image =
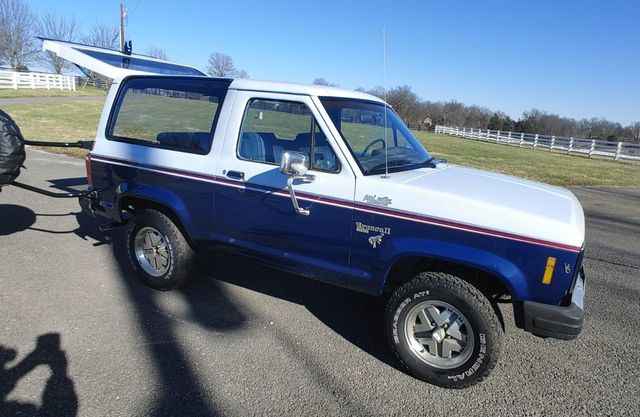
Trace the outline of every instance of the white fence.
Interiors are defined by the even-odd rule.
[[[48,89],[71,90],[76,91],[76,80],[74,76],[67,76],[63,75],[46,73],[24,72],[0,71],[0,89]]]
[[[614,142],[602,140],[544,135],[516,132],[510,132],[482,129],[436,126],[435,133],[501,144],[560,152],[581,155],[589,157],[596,156],[608,157],[616,160],[631,160],[640,161],[640,144],[625,142]]]

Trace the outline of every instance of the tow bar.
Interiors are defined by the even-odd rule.
[[[38,193],[49,197],[58,198],[77,198],[82,197],[97,198],[97,193],[92,190],[84,190],[76,192],[65,192],[59,193],[53,192],[16,181],[12,181],[11,185],[26,190]],[[80,148],[90,150],[91,150],[95,141],[58,142],[40,141],[33,141],[25,140],[23,144],[28,145],[46,147]]]

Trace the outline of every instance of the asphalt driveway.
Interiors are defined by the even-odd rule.
[[[451,391],[425,384],[404,373],[387,350],[381,333],[382,307],[380,300],[259,266],[232,256],[210,256],[196,279],[182,289],[165,293],[145,289],[129,272],[121,249],[123,230],[116,229],[105,234],[98,231],[99,221],[81,214],[76,200],[49,198],[10,186],[0,192],[0,416],[23,414],[103,416],[210,415],[537,415],[541,416],[592,415],[640,415],[640,188],[582,188],[573,190],[583,204],[587,215],[586,300],[587,317],[583,334],[575,341],[542,340],[515,328],[510,309],[505,307],[506,339],[498,367],[487,381],[467,390]],[[30,150],[21,181],[64,191],[83,184],[84,162],[75,159]]]

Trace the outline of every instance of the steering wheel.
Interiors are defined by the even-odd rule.
[[[376,139],[375,139],[367,145],[363,151],[360,155],[362,157],[366,156],[367,152],[377,143],[379,142],[382,143],[384,149],[385,147],[386,149],[386,144],[383,138],[378,138]]]

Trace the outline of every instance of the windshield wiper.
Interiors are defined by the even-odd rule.
[[[428,167],[435,168],[434,158],[432,157],[424,161],[417,163],[413,163],[407,160],[402,160],[390,161],[387,163],[381,163],[374,166],[366,171],[366,174],[371,174],[376,173],[379,171],[384,172],[386,167],[391,168],[399,168],[405,166],[413,168]]]
[[[433,156],[420,163],[416,164],[417,166],[421,167],[425,167],[436,168],[436,162],[434,157]]]
[[[377,171],[384,171],[386,167],[392,168],[393,167],[397,168],[398,167],[406,165],[413,165],[410,161],[406,160],[397,160],[395,161],[389,161],[386,163],[381,163],[374,166],[366,171],[366,173],[373,173]]]

